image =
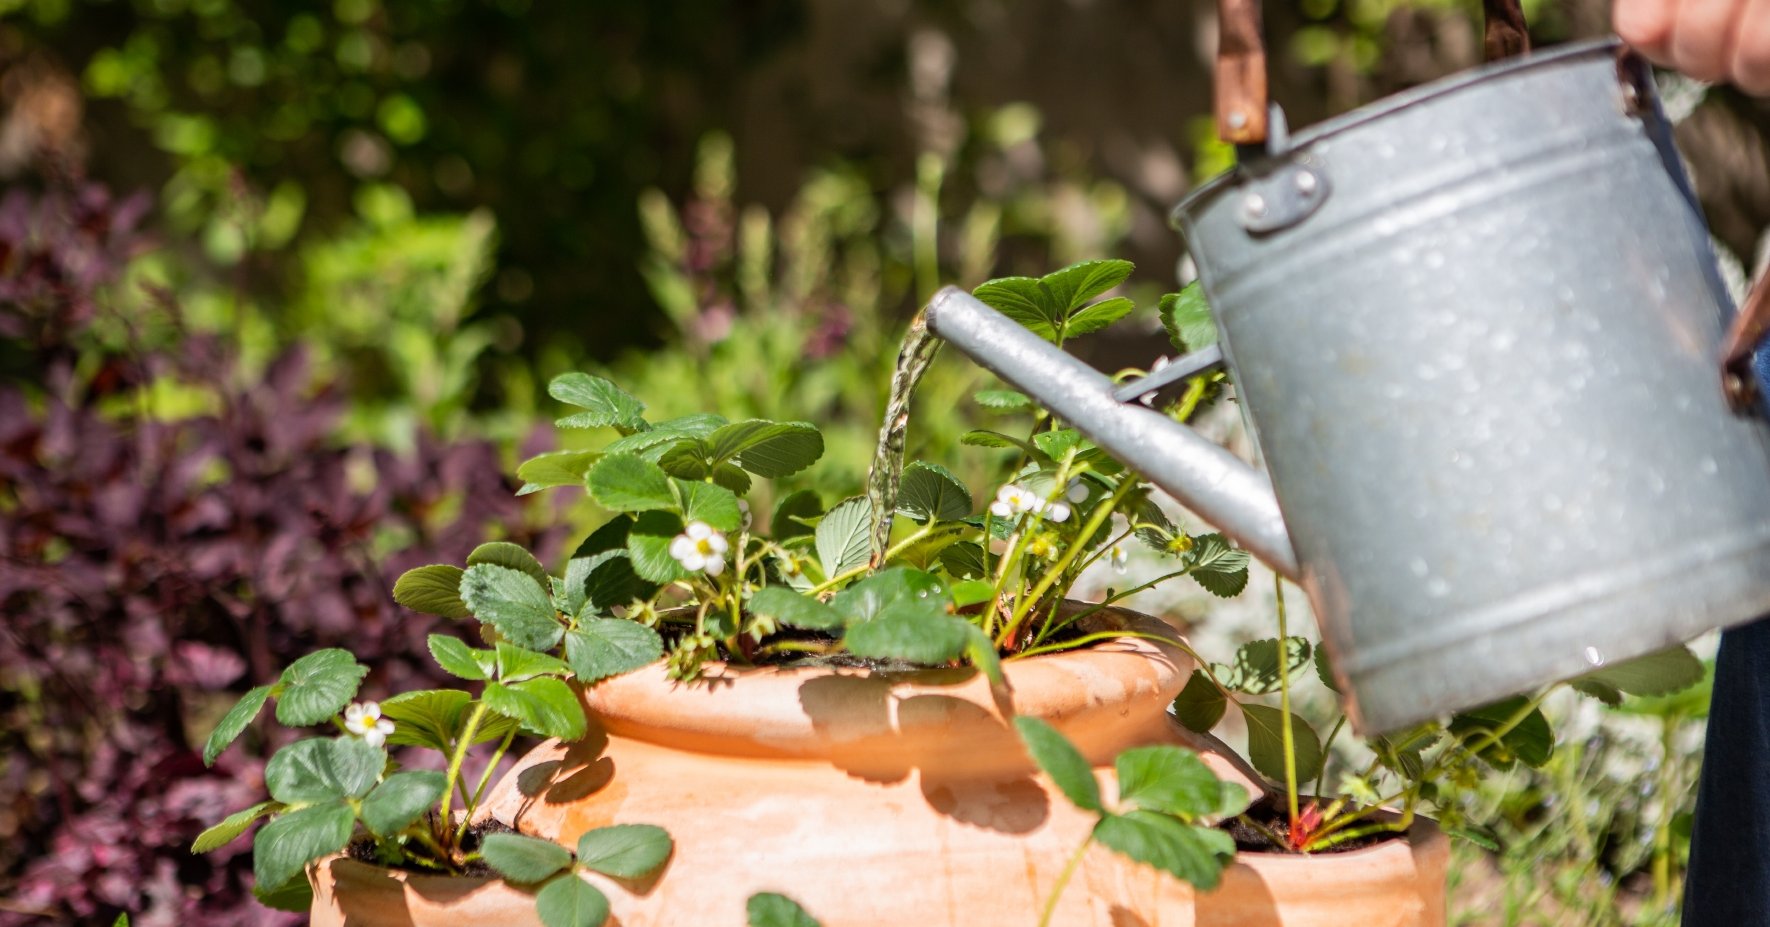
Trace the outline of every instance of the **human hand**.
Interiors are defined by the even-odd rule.
[[[1626,42],[1655,62],[1704,81],[1733,83],[1749,94],[1770,95],[1770,0],[1616,0],[1613,12],[1614,29]]]

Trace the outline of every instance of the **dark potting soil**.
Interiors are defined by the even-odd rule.
[[[1282,837],[1289,832],[1289,815],[1280,795],[1280,801],[1265,799],[1248,808],[1243,815],[1221,822],[1218,827],[1233,836],[1239,852],[1292,853],[1288,847],[1275,843],[1258,828],[1243,819],[1250,818],[1268,831]],[[1311,851],[1311,855],[1329,854],[1352,851],[1403,837],[1402,833],[1378,833],[1355,838],[1325,849]]]
[[[372,837],[365,835],[350,843],[346,852],[350,858],[372,865],[429,875],[442,875],[440,871],[432,868],[406,863],[388,864],[375,856],[375,844]],[[466,853],[476,852],[485,835],[503,833],[517,833],[515,829],[499,821],[488,819],[469,826],[462,839],[462,850]],[[470,877],[492,877],[498,874],[481,860],[475,860],[464,867],[458,874]]]

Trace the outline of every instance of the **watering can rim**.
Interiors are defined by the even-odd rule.
[[[1617,50],[1625,47],[1620,38],[1612,36],[1566,43],[1552,48],[1473,67],[1382,98],[1345,113],[1327,118],[1290,136],[1279,156],[1345,132],[1394,113],[1462,90],[1500,75],[1554,65],[1567,59],[1583,57],[1598,52],[1614,55]],[[1239,164],[1189,192],[1170,211],[1170,227],[1184,233],[1185,220],[1200,202],[1213,198],[1243,180],[1248,173],[1246,165]]]

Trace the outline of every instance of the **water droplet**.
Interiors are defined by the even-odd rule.
[[[1429,566],[1423,558],[1415,557],[1410,560],[1409,566],[1414,575],[1423,577],[1428,574]]]
[[[1584,651],[1584,657],[1588,664],[1594,667],[1598,667],[1603,666],[1605,661],[1601,653],[1594,646],[1587,646]]]
[[[1712,475],[1718,472],[1718,462],[1712,457],[1704,457],[1701,461],[1699,465],[1701,472],[1706,475]]]

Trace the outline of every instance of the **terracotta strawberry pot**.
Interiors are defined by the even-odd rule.
[[[1196,927],[1444,927],[1449,841],[1432,821],[1418,817],[1404,839],[1393,839],[1352,851],[1305,856],[1276,853],[1239,853],[1216,889],[1197,898]]]
[[[338,855],[312,863],[307,872],[314,891],[310,927],[495,927],[540,927],[533,894],[507,884],[502,879],[433,875],[382,868]]]
[[[593,730],[582,743],[544,743],[506,774],[485,803],[486,812],[526,833],[572,845],[584,831],[613,823],[654,823],[669,830],[676,852],[659,876],[642,886],[599,881],[623,925],[742,924],[749,895],[772,890],[794,898],[827,927],[868,924],[1034,925],[1058,874],[1094,823],[1036,773],[985,680],[971,669],[888,672],[833,668],[710,668],[711,685],[681,686],[653,667],[600,683],[584,692]],[[1172,724],[1165,710],[1193,670],[1192,660],[1172,645],[1128,637],[1087,649],[1006,663],[1013,712],[1039,717],[1057,727],[1095,764],[1110,795],[1113,757],[1131,746],[1168,742],[1198,750],[1220,775],[1258,792],[1218,743]],[[1053,924],[1192,924],[1193,889],[1171,877],[1095,846],[1064,892]],[[1173,629],[1153,618],[1115,609],[1095,616],[1099,627],[1173,636]]]

